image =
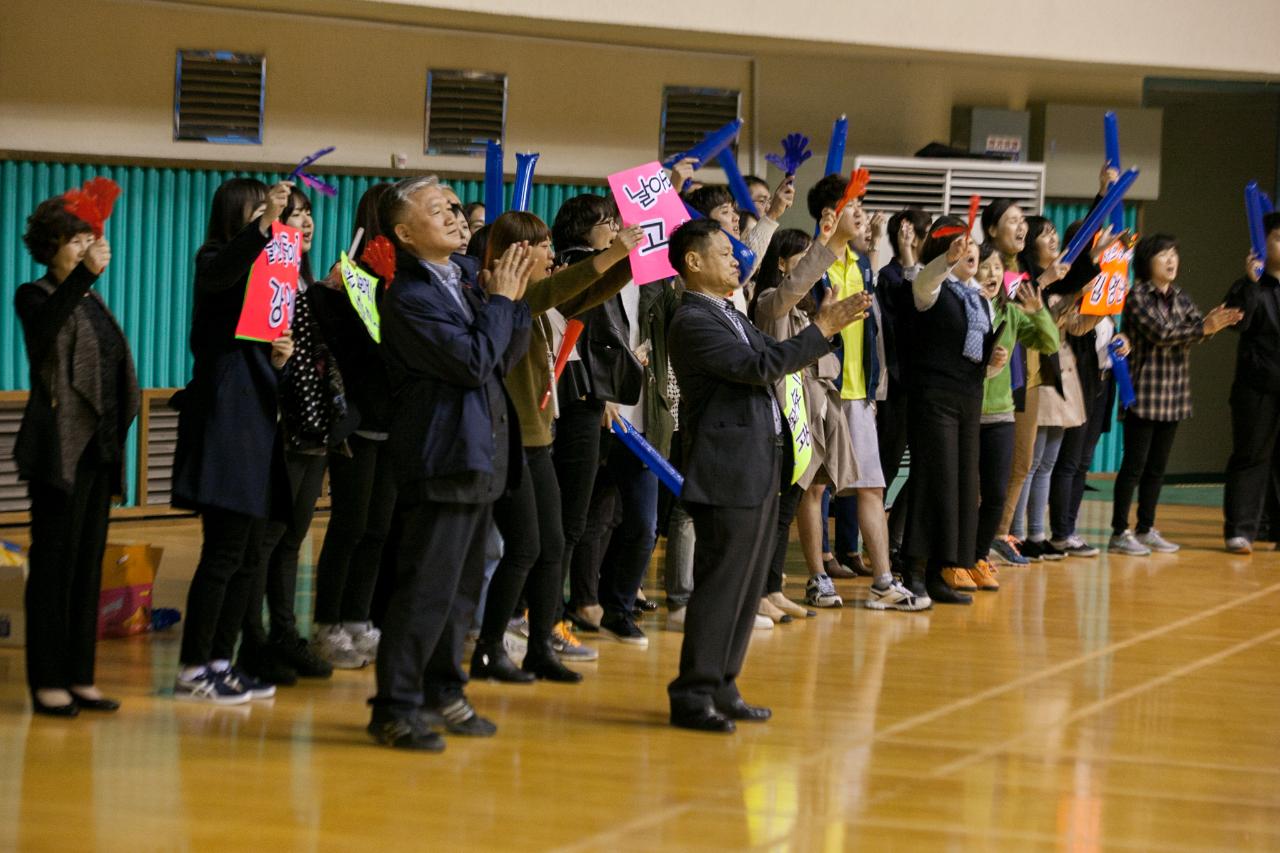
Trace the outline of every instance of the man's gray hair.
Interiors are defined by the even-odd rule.
[[[379,220],[384,233],[397,247],[399,243],[394,231],[395,226],[403,221],[410,204],[410,198],[426,187],[439,186],[438,176],[430,175],[409,177],[396,182],[385,192],[379,203],[378,210]]]

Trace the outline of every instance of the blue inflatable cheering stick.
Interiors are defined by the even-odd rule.
[[[1107,165],[1117,170],[1121,169],[1118,123],[1117,115],[1111,111],[1107,111],[1104,115],[1104,137]],[[1111,221],[1113,231],[1118,234],[1125,229],[1123,204],[1112,210]]]
[[[484,190],[485,216],[485,224],[492,224],[504,211],[503,168],[503,151],[501,143],[494,140],[487,140],[486,145]]]
[[[742,118],[737,118],[709,134],[700,142],[686,152],[681,152],[668,158],[663,161],[664,168],[670,169],[678,162],[683,159],[690,158],[696,161],[696,166],[700,168],[712,160],[722,151],[729,147],[737,136],[743,123]]]
[[[1090,243],[1096,234],[1118,205],[1122,205],[1124,195],[1132,186],[1139,174],[1138,170],[1130,168],[1108,190],[1101,201],[1089,214],[1079,230],[1069,243],[1061,261],[1070,265]]]
[[[516,154],[517,165],[510,209],[514,211],[528,211],[531,200],[534,170],[540,154],[536,153]]]
[[[730,241],[734,256],[740,265],[739,276],[740,283],[744,284],[750,277],[755,266],[756,256],[752,250],[727,231],[722,228],[723,232]],[[706,217],[686,202],[684,207],[692,219],[702,219]]]
[[[1121,409],[1128,409],[1135,403],[1136,397],[1126,357],[1119,354],[1119,350],[1122,344],[1120,340],[1114,338],[1109,345],[1112,363],[1112,372],[1116,382],[1118,400]]]
[[[758,210],[738,166],[736,158],[730,148],[726,148],[717,154],[716,161],[724,171],[729,189],[739,208],[749,211],[754,211],[758,217],[764,213]]]
[[[683,484],[683,477],[641,434],[637,432],[632,424],[624,418],[620,417],[611,424],[612,431],[635,456],[658,477],[659,481],[669,489],[677,498],[681,495]]]
[[[832,174],[843,174],[843,163],[847,139],[848,125],[848,118],[843,113],[833,124],[829,145],[824,176]]]

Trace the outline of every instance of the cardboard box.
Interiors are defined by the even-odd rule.
[[[0,564],[0,647],[23,647],[25,643],[25,617],[24,596],[26,572],[26,565],[17,566]]]

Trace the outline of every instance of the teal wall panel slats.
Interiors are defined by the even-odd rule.
[[[1116,419],[1116,414],[1113,409],[1111,430],[1102,435],[1096,448],[1090,470],[1094,472],[1115,472],[1119,470],[1122,458],[1122,430]],[[1092,202],[1074,204],[1066,203],[1046,203],[1044,215],[1053,222],[1060,234],[1064,234],[1068,225],[1077,220],[1083,219],[1088,213]],[[1137,207],[1133,205],[1125,205],[1125,227],[1137,231]]]
[[[0,390],[27,390],[28,372],[20,326],[11,305],[17,285],[37,278],[45,272],[32,261],[21,240],[26,220],[38,203],[99,175],[114,179],[124,191],[105,230],[113,251],[113,261],[96,287],[119,320],[132,348],[142,387],[180,387],[188,381],[191,365],[187,347],[192,301],[193,258],[203,239],[209,208],[215,189],[230,176],[251,176],[270,183],[284,176],[262,172],[18,161],[2,161],[0,171]],[[340,191],[336,198],[311,193],[317,229],[312,251],[313,271],[322,276],[349,245],[358,199],[371,184],[389,179],[375,176],[321,174]],[[530,209],[549,223],[565,199],[580,193],[604,194],[607,190],[599,185],[535,184]],[[136,503],[137,428],[128,440],[129,481],[125,504]],[[449,182],[464,202],[483,198],[482,180],[457,180]],[[504,188],[508,204],[513,190],[509,181]]]

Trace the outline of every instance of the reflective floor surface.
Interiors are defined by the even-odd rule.
[[[918,614],[878,613],[850,606],[755,635],[742,685],[747,700],[773,707],[774,720],[725,737],[678,731],[666,725],[665,685],[675,671],[681,635],[661,630],[662,616],[647,618],[648,650],[600,641],[601,657],[580,686],[473,684],[472,702],[501,727],[497,738],[480,741],[451,740],[441,755],[404,754],[373,746],[363,731],[373,679],[369,668],[282,690],[275,700],[225,710],[180,704],[165,696],[176,669],[177,633],[101,643],[100,684],[126,703],[115,717],[32,718],[26,698],[21,650],[0,649],[0,850],[1058,850],[1280,850],[1280,553],[1231,558],[1220,551],[1218,510],[1170,505],[1161,512],[1165,535],[1184,544],[1183,553],[1145,558],[1103,557],[1001,571],[1002,591],[977,594],[974,604]],[[180,607],[198,548],[198,525],[180,521],[118,525],[112,541],[146,541],[165,546],[157,603]],[[1099,542],[1109,505],[1087,502],[1084,532]],[[302,612],[309,612],[310,560],[323,519],[303,552]],[[862,596],[862,581],[837,584],[848,600]],[[794,545],[790,570],[803,572]],[[803,594],[795,573],[788,591]]]

